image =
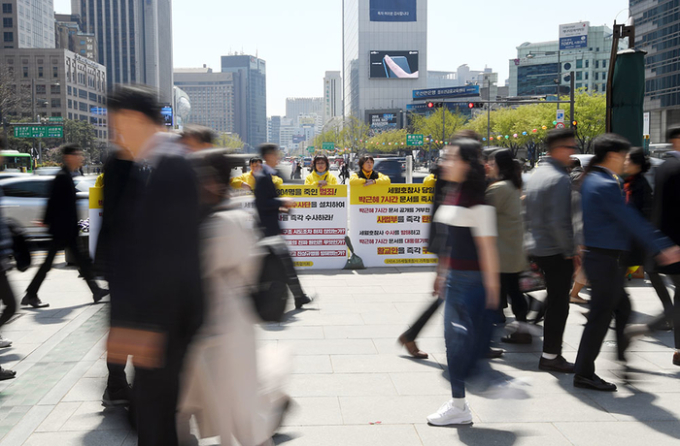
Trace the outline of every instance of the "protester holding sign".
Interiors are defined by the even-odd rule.
[[[374,158],[371,156],[365,155],[360,157],[358,161],[359,171],[352,174],[350,181],[350,186],[370,186],[375,184],[382,185],[390,185],[391,181],[389,177],[378,172],[373,171],[374,163]]]
[[[315,186],[324,187],[328,185],[337,185],[338,183],[337,178],[329,172],[329,159],[324,155],[318,155],[314,157],[313,166],[313,172],[305,178],[305,186]]]
[[[250,171],[237,177],[231,178],[230,185],[235,189],[254,190],[256,181],[255,178],[256,174],[262,169],[262,158],[254,157],[249,160]],[[271,178],[277,188],[283,184],[283,180],[278,176],[275,175]]]

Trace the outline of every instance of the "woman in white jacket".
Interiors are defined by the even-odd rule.
[[[278,376],[264,376],[258,368],[255,326],[259,321],[253,309],[249,295],[260,271],[261,255],[256,249],[256,237],[248,214],[240,210],[231,210],[224,205],[229,183],[230,164],[221,153],[210,153],[197,159],[198,171],[202,186],[202,200],[206,205],[206,217],[202,226],[203,240],[202,255],[206,311],[204,324],[198,338],[191,349],[185,373],[183,396],[180,407],[180,438],[188,439],[188,420],[192,414],[196,416],[201,438],[221,436],[221,445],[231,445],[234,438],[241,446],[255,446],[268,443],[280,424],[290,399],[280,391],[285,366],[276,367]],[[265,356],[272,361],[271,354]]]

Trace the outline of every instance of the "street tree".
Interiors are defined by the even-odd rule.
[[[433,140],[433,149],[441,149],[458,131],[464,129],[469,119],[462,114],[450,112],[447,108],[441,108],[437,109],[428,116],[413,114],[411,123],[414,134],[422,134],[426,137],[431,137]]]

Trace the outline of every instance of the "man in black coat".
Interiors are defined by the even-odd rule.
[[[81,250],[78,243],[78,219],[76,203],[76,190],[73,176],[77,174],[83,163],[83,156],[79,146],[72,144],[67,144],[61,147],[63,159],[63,168],[56,176],[52,184],[51,194],[46,208],[42,223],[49,227],[49,233],[52,237],[49,247],[47,256],[27,289],[21,304],[28,305],[38,308],[50,306],[41,301],[38,296],[39,289],[51,267],[57,252],[65,248],[70,249],[74,255],[81,274],[93,293],[93,299],[95,304],[108,294],[108,290],[100,288],[94,279],[91,262],[89,255]]]
[[[262,144],[260,148],[261,156],[265,163],[262,168],[256,175],[255,202],[260,221],[265,237],[273,237],[281,235],[281,229],[279,223],[279,213],[281,209],[291,209],[294,205],[294,200],[288,197],[279,197],[276,190],[272,177],[277,174],[276,167],[280,160],[279,149],[275,144]],[[313,300],[303,292],[292,259],[288,254],[281,259],[285,266],[288,277],[288,285],[295,299],[295,308],[299,309]]]
[[[680,244],[680,127],[669,128],[667,140],[672,144],[672,150],[668,152],[666,160],[657,170],[655,175],[654,204],[652,216],[652,221],[661,232],[666,235],[676,244]],[[657,272],[669,275],[675,286],[674,307],[672,319],[674,327],[675,345],[675,351],[673,357],[673,364],[680,366],[680,290],[680,263],[657,268]]]
[[[179,143],[179,137],[165,131],[156,92],[142,86],[120,86],[107,99],[109,123],[115,144],[122,148],[117,158],[133,162],[127,181],[119,186],[119,197],[114,214],[116,228],[109,243],[110,281],[112,291],[111,328],[108,345],[108,362],[124,365],[131,354],[135,367],[132,406],[138,433],[138,446],[176,446],[178,442],[175,417],[180,385],[180,375],[189,343],[201,325],[203,317],[203,300],[199,252],[199,222],[200,217],[198,183],[193,170],[186,157],[187,149]]]

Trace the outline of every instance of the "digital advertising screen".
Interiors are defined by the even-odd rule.
[[[375,131],[384,131],[396,129],[398,124],[398,119],[396,113],[369,113],[369,124],[371,129]]]
[[[167,105],[163,107],[162,106],[161,114],[163,118],[165,127],[166,126],[172,128],[174,124],[173,119],[173,111],[172,107],[173,106]]]
[[[419,76],[419,51],[396,51],[370,51],[370,70],[369,77],[372,79],[417,79]]]
[[[417,0],[370,0],[370,21],[379,22],[413,22],[417,21]]]

